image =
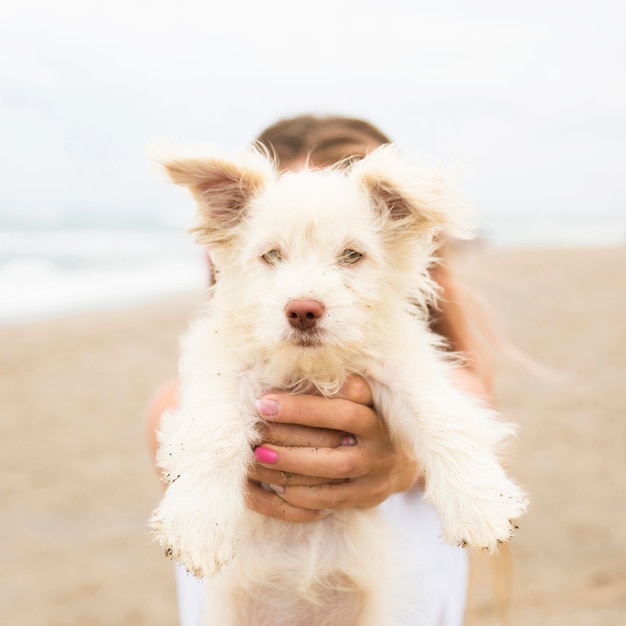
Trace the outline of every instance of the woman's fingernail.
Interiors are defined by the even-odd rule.
[[[270,417],[274,416],[278,414],[280,408],[280,404],[275,400],[268,398],[261,398],[255,402],[256,407],[260,414],[265,417]]]
[[[278,454],[273,450],[268,448],[262,447],[257,447],[254,452],[255,458],[262,463],[273,464],[277,462]]]
[[[341,442],[341,446],[352,446],[356,445],[357,442],[355,437],[351,435],[346,435],[342,438]]]
[[[282,485],[270,484],[269,485],[270,488],[274,493],[279,494],[284,494],[286,491],[286,487]]]

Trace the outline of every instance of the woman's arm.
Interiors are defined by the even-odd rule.
[[[462,354],[466,361],[464,367],[455,370],[455,381],[460,389],[479,397],[488,403],[492,403],[493,385],[493,368],[488,347],[480,331],[485,325],[484,314],[468,296],[468,290],[461,287],[449,268],[444,245],[439,262],[431,270],[432,276],[441,288],[437,311],[433,312],[433,330],[447,340],[450,350]]]
[[[157,435],[163,414],[168,410],[176,408],[178,404],[179,383],[178,379],[172,379],[160,387],[155,393],[149,403],[145,415],[145,421],[146,435],[150,457],[157,470],[156,463],[156,457],[158,446],[158,439]]]

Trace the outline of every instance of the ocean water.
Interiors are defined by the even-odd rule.
[[[58,316],[70,313],[117,308],[184,293],[199,292],[206,287],[207,275],[202,249],[194,245],[183,229],[135,228],[131,229],[73,228],[50,226],[44,229],[0,229],[0,325]],[[484,217],[480,236],[496,246],[583,246],[626,245],[626,215],[561,217],[500,215]]]
[[[195,291],[199,293],[207,284],[207,273],[201,249],[191,243],[188,236],[181,232],[102,229],[49,229],[43,230],[0,230],[0,323],[14,323],[78,312],[122,307],[162,297]]]

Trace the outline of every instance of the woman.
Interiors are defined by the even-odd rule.
[[[364,379],[354,376],[347,381],[338,398],[329,399],[310,395],[292,395],[272,392],[258,399],[257,407],[265,422],[262,445],[255,451],[256,465],[250,470],[248,484],[248,506],[259,513],[294,523],[314,523],[338,508],[381,506],[392,528],[408,582],[400,586],[398,604],[401,623],[416,626],[458,626],[462,624],[467,586],[467,557],[463,551],[442,544],[439,538],[440,523],[436,513],[422,498],[423,486],[419,463],[391,441],[385,426],[377,416],[369,387]],[[301,116],[279,122],[262,132],[257,141],[274,154],[280,169],[318,168],[352,161],[390,141],[380,130],[361,120],[337,117]],[[465,354],[466,366],[458,372],[458,386],[489,401],[491,378],[488,360],[473,336],[454,284],[443,259],[432,271],[442,290],[440,307],[433,315],[433,328],[446,338],[451,349]],[[199,625],[199,583],[178,570],[180,620],[183,626]],[[148,434],[152,453],[157,451],[156,431],[163,412],[177,403],[178,382],[172,380],[158,392],[148,411]]]

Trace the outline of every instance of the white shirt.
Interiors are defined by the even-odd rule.
[[[392,533],[396,555],[402,565],[403,575],[394,604],[398,609],[396,619],[399,626],[462,626],[466,602],[468,574],[468,556],[462,549],[446,545],[440,540],[441,525],[438,515],[432,506],[423,500],[421,492],[415,490],[390,496],[381,506]],[[176,568],[176,577],[180,626],[201,626],[205,607],[205,591],[202,581],[187,573],[179,564]]]

